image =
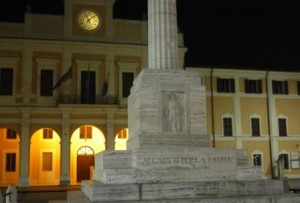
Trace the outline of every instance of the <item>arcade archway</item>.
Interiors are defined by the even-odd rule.
[[[115,137],[115,150],[126,150],[127,148],[128,132],[128,128],[123,128],[125,129],[120,130]]]
[[[48,128],[43,128],[36,131],[32,136],[30,142],[30,185],[59,185],[60,179],[60,138],[58,134],[52,129]]]
[[[19,180],[19,168],[20,146],[20,138],[18,134],[15,130],[8,128],[0,128],[0,186],[15,185],[17,185]]]
[[[104,135],[101,130],[94,126],[90,125],[81,126],[75,130],[71,137],[70,163],[70,168],[71,184],[79,184],[81,180],[88,179],[91,177],[91,168],[94,162],[94,155],[104,150],[105,150],[105,139]],[[81,164],[83,167],[84,162],[88,163],[88,167],[83,170],[79,169]]]

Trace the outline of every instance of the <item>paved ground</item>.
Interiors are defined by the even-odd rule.
[[[67,191],[78,191],[80,190],[80,186],[45,186],[39,187],[34,187],[17,188],[18,192],[18,203],[65,203],[67,199]],[[6,188],[0,188],[0,191],[4,194]]]

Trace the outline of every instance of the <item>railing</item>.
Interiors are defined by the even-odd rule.
[[[87,97],[83,97],[82,95],[60,95],[58,99],[58,103],[61,104],[100,104],[113,105],[117,105],[119,104],[119,100],[117,96],[113,95],[104,96],[98,95],[91,96]]]

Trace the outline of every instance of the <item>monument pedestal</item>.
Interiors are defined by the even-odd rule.
[[[91,202],[122,201],[128,202],[135,201],[150,201],[199,198],[208,197],[228,197],[248,195],[260,195],[283,194],[284,190],[283,181],[268,181],[262,180],[261,167],[248,167],[247,162],[247,155],[245,151],[233,149],[217,149],[209,147],[209,139],[206,128],[206,113],[205,88],[201,85],[201,81],[197,74],[181,70],[162,70],[144,69],[134,82],[128,102],[129,107],[129,133],[128,150],[122,151],[105,151],[96,155],[94,176],[94,181],[82,181],[82,191]]]
[[[218,199],[220,203],[222,199],[237,197],[243,198],[252,196],[252,200],[261,196],[270,196],[268,197],[285,194],[283,182],[279,180],[266,180],[252,181],[203,181],[168,183],[158,183],[136,184],[103,184],[99,182],[91,181],[86,181],[82,182],[82,190],[91,202],[149,202],[159,202],[163,200],[169,202],[181,199],[181,202],[202,202],[201,200],[210,197],[210,201],[206,200],[207,203],[214,202]],[[239,202],[247,202],[245,201],[236,201]]]
[[[138,149],[134,150],[118,151],[106,151],[97,155],[95,163],[94,179],[99,182],[107,184],[134,184],[170,182],[212,181],[239,180],[258,180],[262,179],[261,167],[250,167],[245,164],[246,154],[243,150],[225,149],[201,148],[190,147],[192,148],[179,148],[175,149],[169,148],[164,148],[153,150],[146,149],[142,150]]]
[[[128,101],[128,111],[129,139],[127,143],[128,149],[154,149],[166,147],[209,147],[210,138],[207,136],[206,105],[206,92],[197,73],[181,70],[144,69],[134,81]]]

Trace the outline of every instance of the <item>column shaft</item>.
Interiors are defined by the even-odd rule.
[[[148,31],[148,43],[149,49],[148,58],[149,62],[148,68],[155,69],[179,69],[178,64],[178,47],[177,24],[176,0],[148,0],[148,24],[149,22]]]

